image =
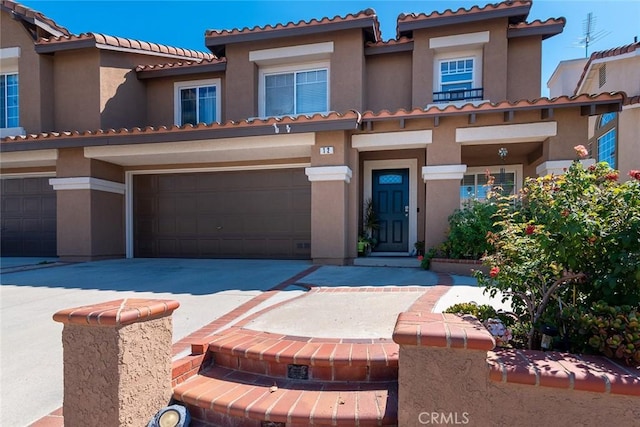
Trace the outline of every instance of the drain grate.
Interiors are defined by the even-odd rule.
[[[262,427],[285,427],[285,424],[280,422],[262,421],[261,426]]]
[[[309,369],[308,365],[304,365],[288,364],[287,367],[287,378],[291,379],[308,380],[309,378]]]

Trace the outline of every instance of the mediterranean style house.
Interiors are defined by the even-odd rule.
[[[349,15],[252,28],[205,31],[206,53],[93,33],[76,35],[42,14],[9,0],[1,0],[2,140],[0,144],[2,183],[2,255],[54,255],[63,260],[89,260],[118,257],[209,257],[311,259],[316,264],[350,264],[357,256],[357,240],[363,228],[363,206],[371,199],[379,226],[373,255],[411,255],[415,242],[424,241],[427,248],[444,240],[448,216],[468,198],[483,198],[487,172],[499,173],[504,187],[516,192],[525,177],[561,171],[575,158],[574,145],[589,143],[589,118],[621,111],[627,99],[624,93],[576,94],[551,98],[540,98],[542,41],[563,31],[564,18],[527,21],[532,1],[509,1],[464,9],[399,15],[395,39],[382,41],[376,12],[370,9]]]
[[[547,84],[552,97],[567,95],[594,94],[602,92],[623,91],[627,96],[621,111],[617,112],[610,112],[590,117],[588,128],[590,154],[595,160],[608,162],[611,167],[621,172],[620,178],[626,180],[631,178],[625,174],[630,170],[640,168],[640,45],[637,39],[632,44],[592,53],[589,58],[569,60],[560,62]]]

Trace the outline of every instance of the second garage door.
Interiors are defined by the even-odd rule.
[[[134,205],[134,257],[253,258],[310,259],[311,213],[311,187],[303,169],[280,169],[276,170],[140,175],[135,175],[133,183]]]

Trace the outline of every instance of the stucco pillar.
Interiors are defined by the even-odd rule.
[[[352,172],[348,166],[324,166],[306,168],[305,172],[312,184],[311,195],[311,255],[315,264],[326,264],[343,265],[347,263],[349,257],[348,244],[348,186],[351,180]]]
[[[398,425],[407,426],[435,424],[450,425],[481,425],[483,421],[488,419],[489,412],[496,409],[487,403],[486,397],[489,389],[489,381],[486,360],[488,351],[494,348],[495,341],[488,331],[473,317],[442,313],[415,312],[400,313],[393,334],[393,340],[400,345],[399,351],[398,402]]]
[[[64,368],[64,391],[63,412],[65,425],[90,427],[145,426],[157,411],[169,404],[171,397],[172,321],[171,315],[180,304],[174,300],[122,299],[93,305],[61,310],[54,315],[53,319],[64,324],[62,335]]]
[[[466,165],[459,165],[452,165],[426,166],[422,168],[422,176],[426,185],[425,210],[425,247],[427,250],[440,244],[445,240],[448,227],[448,218],[456,209],[460,207],[460,182],[466,170]]]

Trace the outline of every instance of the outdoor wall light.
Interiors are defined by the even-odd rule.
[[[542,335],[541,344],[541,349],[545,351],[552,348],[553,337],[558,336],[558,330],[556,326],[550,325],[544,325],[541,326],[539,330]]]

